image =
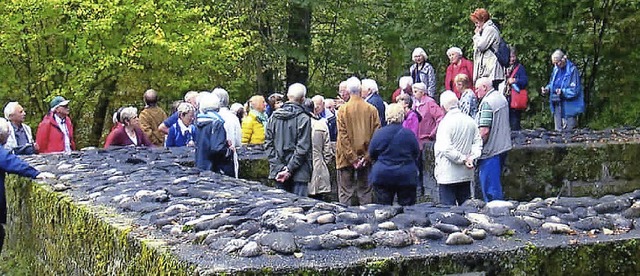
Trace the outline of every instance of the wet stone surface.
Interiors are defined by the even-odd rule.
[[[529,202],[497,201],[488,204],[472,199],[457,207],[445,206],[423,203],[408,207],[371,205],[352,207],[300,197],[250,181],[230,178],[193,168],[190,149],[157,149],[123,148],[108,151],[89,149],[67,155],[45,155],[31,156],[24,158],[40,170],[54,172],[60,179],[48,181],[57,190],[70,195],[77,201],[87,202],[92,205],[111,207],[134,220],[134,225],[151,236],[167,241],[174,253],[192,262],[214,262],[224,260],[229,265],[247,266],[244,260],[262,260],[261,256],[280,255],[290,261],[309,258],[309,263],[319,259],[323,252],[337,257],[336,263],[354,261],[360,256],[390,256],[405,249],[431,254],[450,252],[452,247],[467,250],[497,248],[505,243],[522,243],[530,241],[542,241],[561,236],[590,238],[624,234],[635,230],[636,220],[640,215],[640,190],[618,196],[607,196],[600,198],[537,198]],[[333,250],[343,250],[349,257],[342,257]]]

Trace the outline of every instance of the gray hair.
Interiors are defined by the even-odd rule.
[[[558,61],[560,61],[564,56],[565,58],[565,54],[562,50],[558,49],[556,50],[555,50],[551,56],[553,62]]]
[[[216,88],[211,92],[220,98],[220,107],[228,107],[229,105],[229,95],[227,91],[225,89],[221,88]]]
[[[323,102],[324,104],[325,100],[324,97],[320,95],[316,95],[311,98],[311,99],[314,103],[319,102]]]
[[[426,63],[426,61],[428,58],[428,57],[424,49],[420,47],[416,47],[418,48],[415,48],[412,54],[412,57],[418,55],[424,56],[423,57],[424,59]]]
[[[3,118],[0,118],[0,141],[3,141],[1,142],[6,143],[6,140],[10,134],[10,126],[11,128],[9,121]]]
[[[427,88],[425,84],[421,82],[417,83],[416,83],[412,85],[412,87],[415,93],[415,90],[419,90],[425,92],[425,93],[427,92]]]
[[[214,94],[210,93],[201,93],[198,98],[199,105],[199,109],[200,113],[204,113],[208,111],[217,111],[220,107],[220,100],[218,96]]]
[[[451,109],[458,106],[458,99],[454,92],[450,90],[445,90],[440,96],[440,104],[445,111],[449,111]]]
[[[463,56],[462,50],[458,47],[453,47],[449,48],[446,52],[447,57],[448,56],[453,53],[457,53],[459,56]]]
[[[375,80],[371,79],[363,79],[361,82],[362,86],[362,90],[366,90],[365,91],[370,89],[371,91],[371,93],[378,93],[378,86]]]
[[[411,76],[404,76],[399,79],[399,85],[398,83],[399,88],[403,89],[407,87],[407,86],[411,86],[413,84],[413,80]]]
[[[385,110],[385,115],[387,124],[399,124],[403,122],[405,118],[405,113],[404,108],[401,104],[395,103],[391,103],[393,104],[388,105]]]
[[[295,83],[291,85],[290,85],[287,92],[287,98],[292,101],[300,103],[302,103],[306,95],[307,90],[305,86],[303,84],[299,83]]]
[[[19,104],[18,102],[8,102],[4,109],[4,115],[6,119],[9,119],[10,115],[12,115],[15,111]]]
[[[356,77],[350,77],[350,78],[346,80],[346,87],[350,94],[355,94],[360,95],[361,91],[361,81]]]
[[[120,113],[120,118],[121,122],[134,118],[138,115],[137,108],[133,107],[129,106],[131,107],[126,107],[121,110]]]
[[[197,97],[199,93],[196,91],[189,91],[185,94],[184,99],[185,102],[190,102],[192,99],[197,98]]]
[[[187,102],[182,102],[184,103],[180,103],[177,109],[177,111],[180,115],[188,113],[196,110],[194,106],[191,104]]]
[[[493,88],[492,84],[492,80],[490,78],[486,77],[482,77],[476,80],[476,87],[479,87],[480,85],[484,85],[491,89]]]
[[[324,100],[324,104],[327,106],[330,106],[335,105],[335,100],[330,98]]]

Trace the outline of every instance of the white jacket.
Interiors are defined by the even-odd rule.
[[[467,168],[464,164],[465,159],[470,155],[475,159],[481,155],[482,147],[482,140],[477,125],[473,119],[467,115],[461,112],[457,107],[448,111],[443,118],[438,127],[434,146],[435,164],[434,175],[438,184],[451,184],[469,181],[473,180],[475,170]]]

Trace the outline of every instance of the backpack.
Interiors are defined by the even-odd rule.
[[[497,50],[493,50],[493,48],[491,48],[495,55],[496,55],[498,63],[502,66],[507,68],[510,64],[510,50],[507,43],[506,42],[501,36],[500,38],[499,44]]]

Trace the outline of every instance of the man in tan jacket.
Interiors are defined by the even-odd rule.
[[[158,147],[164,146],[164,141],[165,137],[164,133],[159,130],[158,127],[166,118],[167,120],[167,115],[164,110],[157,105],[158,100],[158,96],[156,90],[150,89],[145,92],[143,98],[146,106],[139,115],[140,128],[151,142],[153,144]]]
[[[347,89],[351,95],[349,101],[340,107],[337,118],[338,134],[336,148],[336,162],[338,178],[338,196],[341,203],[348,205],[352,205],[352,199],[357,195],[358,203],[362,205],[372,203],[373,199],[371,188],[368,184],[367,181],[371,163],[368,154],[368,147],[373,134],[380,126],[380,122],[377,109],[362,99],[361,94],[361,83],[359,79],[355,77],[351,77],[346,82]]]

